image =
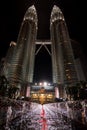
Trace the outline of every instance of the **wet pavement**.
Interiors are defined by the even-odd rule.
[[[70,104],[72,102],[69,102],[69,105],[67,102],[55,103],[50,103],[41,105],[41,104],[36,103],[32,102],[19,101],[13,100],[15,101],[8,101],[9,105],[4,104],[6,103],[0,102],[0,130],[87,130],[87,127],[84,123],[81,116],[81,111],[77,109],[78,110],[72,108],[72,106],[74,105]],[[79,116],[74,116],[77,114]],[[78,119],[80,120],[77,120]]]

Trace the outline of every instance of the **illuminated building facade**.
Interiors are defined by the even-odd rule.
[[[67,26],[63,15],[60,9],[55,4],[54,6],[51,14],[50,25],[51,38],[52,44],[51,43],[52,47],[52,62],[53,70],[52,68],[53,72],[53,83],[58,85],[59,87],[60,98],[61,97],[62,97],[64,92],[63,91],[64,86],[65,84],[68,85],[72,85],[76,84],[78,80],[76,70],[75,68],[74,57],[72,49],[71,43],[68,32]]]
[[[9,69],[7,69],[8,72],[7,77],[10,82],[10,84],[14,86],[19,86],[24,92],[22,85],[23,87],[25,83],[26,85],[26,95],[24,96],[30,96],[30,92],[27,91],[30,91],[31,91],[30,84],[33,83],[33,77],[35,54],[36,41],[37,31],[37,15],[36,10],[34,6],[30,6],[32,7],[29,7],[24,16],[23,22],[22,22],[20,30],[17,41],[18,42],[14,44],[14,43],[11,44],[11,48],[8,52],[6,59],[7,61],[10,65]],[[56,91],[56,97],[64,97],[64,86],[67,85],[73,85],[78,81],[77,76],[77,74],[75,68],[73,52],[72,50],[71,43],[69,36],[68,31],[64,17],[60,9],[55,5],[54,6],[51,13],[50,24],[51,39],[50,43],[51,45],[51,49],[52,55],[51,53],[52,59],[52,70],[53,82],[55,89],[54,88],[52,89]],[[45,45],[45,44],[46,43],[42,44]],[[12,51],[12,55],[11,54]]]
[[[64,84],[62,83],[68,83],[72,84],[77,82],[77,76],[75,68],[74,57],[72,49],[71,42],[69,36],[67,27],[65,21],[64,17],[60,9],[56,6],[54,6],[51,14],[51,30],[52,50],[53,70],[53,82],[56,83],[60,84],[60,83]]]
[[[31,6],[26,12],[24,16],[23,21],[21,25],[20,31],[18,37],[16,46],[14,50],[13,55],[9,54],[11,57],[11,62],[10,60],[11,67],[9,69],[8,78],[11,84],[12,85],[17,86],[17,85],[21,86],[22,84],[31,83],[32,83],[33,75],[34,60],[35,46],[36,37],[37,31],[37,17],[36,10],[34,6]],[[9,56],[7,56],[7,62],[9,62]]]

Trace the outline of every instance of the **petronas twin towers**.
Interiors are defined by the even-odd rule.
[[[14,49],[10,57],[10,59],[9,61],[7,57],[7,62],[11,63],[9,64],[12,66],[8,68],[8,72],[7,76],[9,80],[12,85],[21,85],[21,87],[23,83],[33,83],[33,77],[35,54],[36,41],[38,25],[38,22],[36,10],[34,6],[29,7],[25,14],[20,30],[17,41],[17,44],[15,45],[12,44],[11,47],[13,46]],[[51,13],[50,21],[50,25],[51,43],[52,61],[52,71],[53,83],[56,85],[73,84],[77,82],[78,81],[74,63],[74,60],[73,53],[69,36],[67,27],[65,21],[64,17],[60,9],[55,4],[54,6]],[[8,57],[10,56],[6,56]]]

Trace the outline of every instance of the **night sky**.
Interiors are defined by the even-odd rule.
[[[2,4],[1,2],[0,5],[0,59],[5,56],[8,49],[9,44],[11,41],[15,41],[16,42],[21,24],[22,21],[25,13],[28,8],[29,7],[34,4],[36,8],[38,17],[38,26],[37,39],[40,40],[49,40],[50,38],[50,29],[49,31],[50,23],[50,16],[52,8],[54,4],[58,5],[62,12],[63,12],[68,29],[69,33],[71,39],[75,40],[81,44],[83,52],[87,56],[87,51],[86,42],[85,44],[86,39],[85,35],[86,29],[85,25],[86,12],[84,11],[85,3],[79,0],[11,0],[5,1],[3,0]],[[50,55],[47,60],[46,52],[47,53],[43,48],[37,56],[36,58],[37,60],[38,58],[38,64],[36,60],[36,65],[39,64],[39,66],[35,71],[39,69],[42,72],[37,72],[40,74],[38,74],[40,78],[38,79],[45,79],[49,80],[51,79],[51,75],[50,77],[51,71],[50,71],[51,66],[50,65],[51,59]],[[44,74],[41,77],[41,73],[46,73],[46,72],[49,73],[46,78],[46,75]],[[41,70],[41,63],[43,67],[44,66],[45,66],[44,69]],[[42,55],[42,57],[40,56],[39,55]],[[50,78],[47,79],[47,77],[48,77]],[[44,59],[43,61],[41,60]],[[45,51],[45,53],[43,52]],[[44,53],[44,57],[43,55]],[[38,80],[37,78],[36,80]],[[47,54],[48,55],[50,54]],[[45,75],[45,78],[44,76]]]

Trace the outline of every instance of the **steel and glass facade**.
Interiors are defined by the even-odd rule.
[[[70,84],[68,83],[73,84],[77,82],[77,76],[75,66],[73,53],[71,45],[71,43],[68,32],[67,26],[63,15],[60,9],[55,5],[54,5],[51,15],[51,20],[50,18],[51,26],[50,24],[51,37],[52,45],[51,43],[52,47],[52,57],[53,73],[53,81],[54,83],[63,84],[65,83]]]
[[[35,50],[35,44],[37,32],[37,15],[36,10],[34,6],[34,5],[30,7],[29,7],[24,16],[23,21],[21,25],[17,41],[17,44],[15,48],[14,53],[12,56],[12,59],[10,63],[11,64],[11,68],[9,70],[8,78],[11,84],[14,85],[26,83],[32,83],[33,79],[34,62]]]

